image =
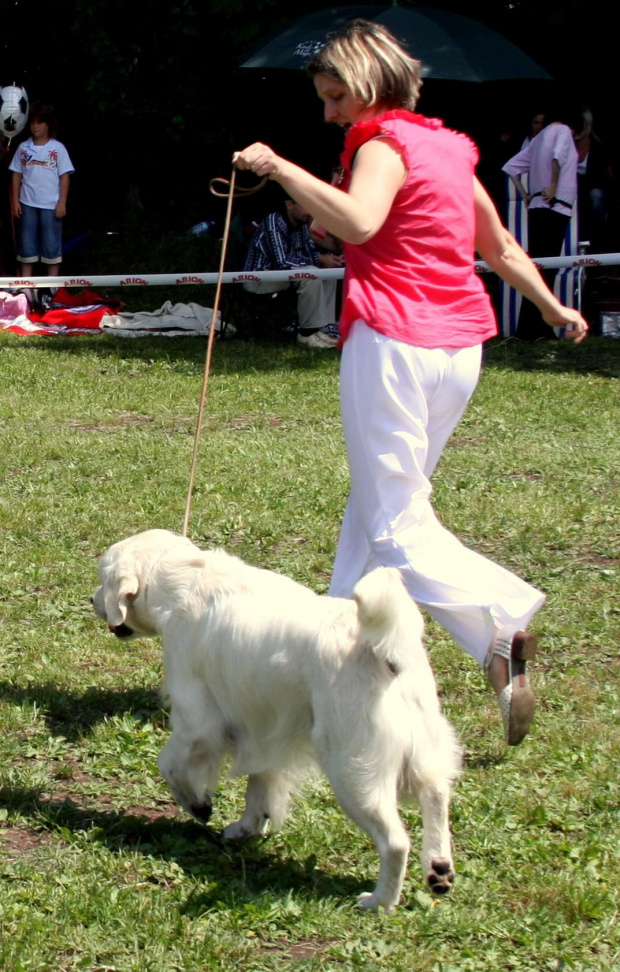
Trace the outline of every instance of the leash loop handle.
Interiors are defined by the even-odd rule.
[[[212,194],[221,198],[228,198],[231,191],[231,183],[233,183],[232,190],[235,197],[242,197],[253,194],[261,190],[268,181],[268,177],[263,177],[257,185],[253,187],[243,187],[239,186],[234,189],[234,177],[237,169],[233,169],[233,177],[230,181],[222,177],[216,177],[210,180],[209,185],[209,189]],[[220,192],[220,186],[225,190]]]

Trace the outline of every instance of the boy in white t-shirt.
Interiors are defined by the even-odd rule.
[[[13,217],[19,219],[18,249],[17,260],[21,267],[21,277],[33,276],[33,264],[40,260],[46,265],[48,275],[57,277],[62,260],[62,220],[65,216],[70,176],[74,169],[65,146],[54,137],[58,129],[54,107],[37,102],[31,106],[30,127],[31,137],[19,145],[9,166],[12,172],[11,201]]]

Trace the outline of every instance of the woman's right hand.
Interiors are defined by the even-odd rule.
[[[588,334],[589,326],[587,322],[577,310],[569,308],[559,305],[558,310],[551,312],[543,312],[542,315],[546,323],[552,327],[565,328],[565,337],[573,340],[577,344],[582,342]]]
[[[240,151],[233,154],[233,163],[239,170],[250,170],[260,177],[267,177],[271,179],[277,179],[282,159],[267,145],[257,142]]]

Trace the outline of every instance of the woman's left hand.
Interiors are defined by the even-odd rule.
[[[233,154],[233,163],[239,170],[250,170],[260,177],[277,178],[282,159],[268,146],[261,143],[254,143],[240,151]]]
[[[577,310],[561,307],[561,310],[556,313],[548,314],[543,314],[546,323],[553,327],[565,328],[565,337],[574,340],[576,344],[582,342],[586,337],[590,326]]]

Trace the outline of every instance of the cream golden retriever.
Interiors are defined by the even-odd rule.
[[[422,643],[423,623],[419,611],[404,590],[398,571],[378,568],[358,582],[351,600],[320,596],[285,576],[251,566],[221,550],[202,551],[187,538],[162,530],[149,530],[112,545],[101,559],[100,584],[93,597],[94,610],[118,638],[160,636],[164,653],[164,695],[170,705],[171,737],[159,756],[159,766],[178,804],[200,821],[208,821],[222,761],[232,759],[232,775],[248,776],[244,816],[224,829],[224,838],[235,839],[261,834],[283,823],[291,795],[312,764],[319,763],[343,809],[375,842],[381,864],[376,888],[357,899],[362,909],[391,911],[400,900],[410,843],[398,813],[397,798],[418,798],[424,830],[420,863],[428,886],[436,893],[449,891],[454,877],[449,826],[450,789],[459,771],[461,751],[452,728],[440,712],[434,678]]]

